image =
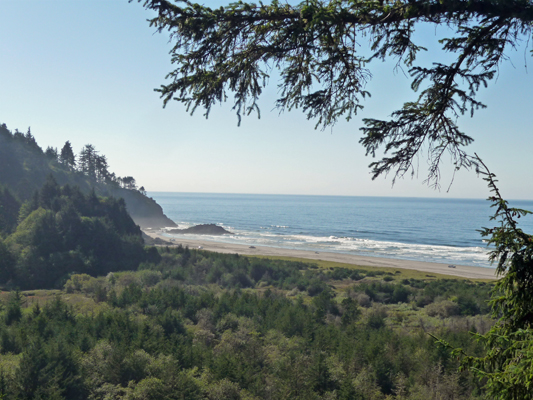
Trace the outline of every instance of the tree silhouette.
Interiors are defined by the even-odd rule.
[[[66,141],[61,151],[59,157],[59,161],[70,169],[74,169],[76,166],[76,162],[74,153],[70,141]]]
[[[233,99],[233,107],[240,121],[242,116],[259,112],[258,100],[274,69],[280,71],[279,96],[275,105],[281,110],[300,109],[321,128],[333,126],[341,118],[351,119],[362,107],[362,101],[370,95],[365,86],[372,76],[373,61],[392,59],[398,67],[405,66],[412,78],[412,90],[417,93],[413,101],[408,101],[387,120],[365,118],[360,141],[369,155],[376,156],[378,150],[385,150],[383,158],[370,164],[373,178],[391,173],[396,178],[415,171],[416,157],[426,150],[429,163],[428,183],[438,186],[440,175],[439,164],[448,153],[456,169],[472,167],[474,161],[463,149],[474,140],[458,127],[458,117],[485,107],[476,97],[477,92],[496,76],[500,64],[506,60],[506,50],[531,37],[533,22],[533,3],[528,0],[383,0],[308,0],[295,5],[274,0],[271,4],[238,2],[216,9],[186,1],[144,0],[145,7],[158,13],[149,23],[160,31],[169,31],[173,45],[170,61],[177,67],[167,75],[168,83],[157,89],[166,104],[173,99],[185,104],[190,113],[203,107],[207,118],[213,105]],[[436,62],[428,68],[418,63],[417,55],[426,48],[416,43],[415,32],[424,25],[445,26],[449,35],[434,44],[450,55],[448,63]]]

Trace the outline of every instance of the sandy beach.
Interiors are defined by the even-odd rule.
[[[252,249],[249,245],[232,244],[202,240],[177,239],[171,244],[187,246],[191,248],[199,248],[200,246],[205,250],[223,253],[250,255],[273,256],[289,257],[337,262],[365,267],[383,267],[418,270],[430,274],[434,273],[454,276],[472,279],[496,279],[495,273],[495,269],[489,268],[456,265],[456,268],[449,268],[447,264],[405,260],[374,257],[328,252],[322,252],[318,253],[311,251],[269,247],[263,246],[256,246]],[[170,238],[163,236],[160,232],[152,231],[145,231],[146,234],[154,238],[159,238],[168,242]]]

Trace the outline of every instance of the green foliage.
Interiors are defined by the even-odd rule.
[[[444,154],[449,154],[456,168],[469,167],[473,164],[463,148],[474,140],[459,129],[456,117],[486,107],[476,97],[477,92],[496,76],[500,63],[506,60],[505,51],[531,36],[533,19],[532,4],[527,0],[480,0],[476,1],[398,0],[391,1],[309,0],[294,5],[277,1],[268,4],[237,2],[215,9],[188,1],[138,0],[158,14],[149,23],[160,31],[169,31],[174,45],[171,51],[171,61],[177,67],[166,76],[169,82],[158,89],[165,105],[173,99],[185,104],[188,111],[194,112],[198,107],[204,108],[206,118],[214,104],[224,102],[233,94],[233,106],[240,122],[242,115],[259,114],[258,100],[274,69],[280,71],[279,97],[275,103],[280,110],[302,109],[308,119],[317,119],[317,127],[333,126],[341,117],[349,120],[363,107],[361,103],[369,94],[365,87],[372,75],[373,61],[392,59],[397,66],[404,64],[412,78],[412,90],[419,93],[399,110],[392,112],[391,120],[364,119],[363,136],[360,141],[370,155],[375,156],[379,148],[386,151],[384,157],[370,165],[374,177],[392,172],[396,178],[415,171],[414,159],[426,147],[429,160],[428,182],[439,185],[439,164]],[[428,67],[418,63],[417,55],[426,49],[416,42],[416,29],[423,25],[446,26],[449,36],[434,43],[450,56],[448,63],[438,62]]]
[[[490,331],[485,334],[477,334],[476,338],[487,350],[486,356],[480,357],[474,356],[460,348],[453,350],[455,354],[463,357],[462,364],[463,368],[472,370],[484,382],[488,397],[504,400],[522,400],[533,399],[533,369],[532,365],[533,355],[532,349],[533,337],[533,314],[531,310],[533,276],[531,272],[533,265],[533,236],[525,233],[517,226],[517,219],[531,213],[527,211],[510,207],[502,197],[496,185],[495,177],[478,157],[477,162],[484,167],[484,171],[480,171],[493,194],[489,199],[495,209],[494,219],[500,224],[493,228],[482,229],[482,235],[489,238],[489,244],[494,247],[490,254],[490,259],[498,263],[497,272],[501,277],[494,286],[491,302],[493,316],[498,319]],[[463,301],[460,305],[462,313],[469,313],[472,307],[472,301]],[[446,346],[450,346],[445,341],[441,341]]]
[[[100,196],[121,198],[125,199],[129,212],[139,224],[146,226],[174,226],[175,224],[164,215],[160,206],[138,190],[132,177],[127,177],[126,181],[109,171],[109,167],[106,157],[102,155],[91,145],[85,146],[80,155],[78,165],[70,142],[66,142],[59,156],[44,153],[29,130],[26,135],[16,130],[13,134],[5,124],[0,124],[0,236],[11,233],[19,222],[25,219],[30,213],[38,208],[39,199],[35,199],[35,191],[40,192],[46,198],[40,199],[45,202],[47,197],[53,196],[53,187],[46,183],[50,176],[61,186],[69,185],[78,187],[85,196],[93,191]],[[44,184],[52,192],[44,194],[41,190]],[[48,208],[55,208],[48,204]]]
[[[12,379],[6,379],[1,389],[7,398],[44,398],[207,399],[345,399],[360,398],[382,400],[387,396],[392,400],[432,398],[428,393],[454,393],[456,400],[474,399],[476,389],[468,375],[458,376],[454,371],[457,366],[449,351],[434,347],[431,339],[418,327],[393,328],[386,305],[375,303],[367,310],[361,310],[349,293],[337,293],[328,286],[315,297],[290,299],[285,295],[290,289],[255,290],[238,288],[226,290],[212,286],[193,285],[172,279],[171,268],[184,268],[191,262],[191,270],[183,274],[186,282],[200,279],[192,272],[195,266],[205,268],[246,271],[250,280],[255,262],[260,262],[265,272],[274,270],[280,278],[279,287],[286,287],[285,277],[293,277],[295,268],[303,275],[314,274],[327,280],[329,275],[306,264],[254,259],[243,262],[244,257],[203,252],[181,248],[168,253],[163,249],[162,271],[143,269],[138,271],[118,272],[97,278],[86,275],[72,275],[66,284],[68,302],[84,293],[96,297],[96,286],[108,293],[101,306],[91,312],[78,313],[58,296],[44,304],[24,309],[19,295],[15,293],[6,304],[0,324],[0,370],[12,371]],[[475,354],[479,353],[464,330],[439,328],[435,331],[451,342]],[[20,315],[8,324],[6,316],[11,303],[20,305]],[[454,293],[452,281],[445,286]]]
[[[7,282],[12,279],[15,273],[15,268],[16,260],[0,237],[0,282]]]
[[[59,161],[68,168],[70,169],[74,169],[76,165],[75,156],[70,142],[68,140],[64,145],[59,156]]]
[[[11,292],[6,308],[5,321],[5,325],[10,325],[20,320],[22,316],[21,307],[21,301],[22,303],[20,292]]]
[[[8,234],[12,232],[16,226],[17,222],[20,205],[18,201],[11,193],[7,188],[3,188],[0,184],[0,236]]]
[[[7,258],[2,262],[5,266],[0,265],[4,281],[12,280],[14,284],[22,288],[50,288],[62,283],[70,273],[77,272],[92,275],[102,275],[112,271],[136,269],[140,262],[150,260],[144,249],[140,230],[128,215],[124,201],[110,198],[100,199],[93,193],[87,196],[83,195],[79,189],[67,185],[61,188],[50,175],[44,186],[34,197],[34,201],[24,208],[29,214],[18,226],[15,232],[6,239],[7,246],[16,259],[16,265]],[[6,252],[5,246],[1,244],[0,251]]]

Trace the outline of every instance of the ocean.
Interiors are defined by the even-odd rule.
[[[473,199],[326,196],[288,195],[221,194],[150,192],[149,195],[161,205],[166,215],[182,228],[200,224],[215,223],[236,234],[231,236],[165,235],[169,237],[193,239],[304,250],[335,252],[369,256],[475,266],[491,267],[487,257],[488,248],[478,230],[482,227],[495,227],[495,222],[489,220],[493,212],[488,201]],[[528,233],[533,233],[533,215],[520,219],[520,227]],[[510,202],[510,206],[524,209],[533,210],[533,201],[516,200]]]

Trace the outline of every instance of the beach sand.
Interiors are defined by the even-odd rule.
[[[263,246],[256,246],[252,248],[248,245],[232,244],[202,240],[175,239],[171,244],[176,245],[181,244],[190,248],[199,248],[200,245],[204,250],[222,253],[249,255],[272,256],[289,257],[314,260],[322,260],[355,265],[363,267],[384,267],[402,269],[410,269],[424,272],[430,274],[434,273],[454,276],[472,279],[496,279],[495,273],[495,269],[490,268],[456,265],[456,268],[449,268],[447,264],[405,260],[393,259],[328,252],[323,252],[317,253],[313,251],[278,248]],[[159,238],[168,242],[169,238],[162,235],[158,232],[150,231],[145,231],[146,234],[154,238]]]

